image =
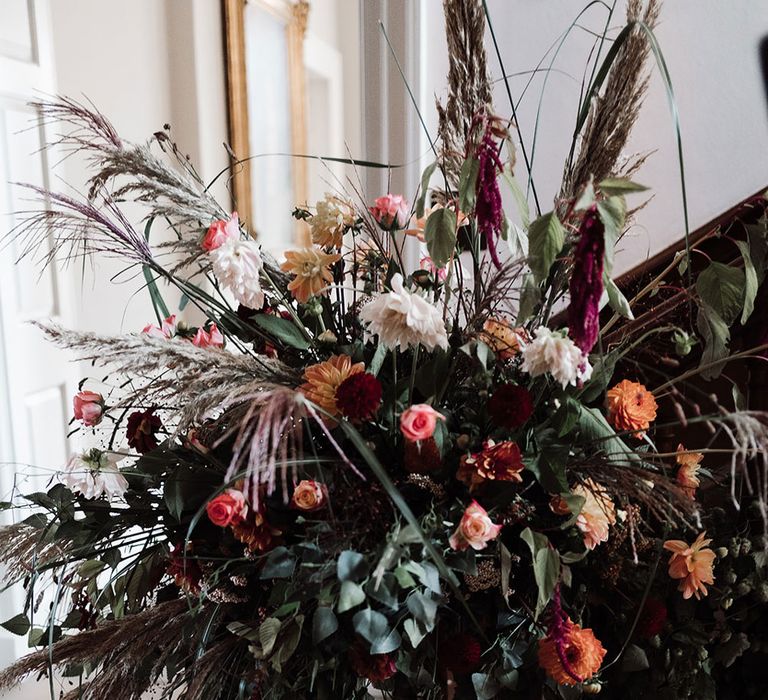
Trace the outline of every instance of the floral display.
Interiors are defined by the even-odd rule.
[[[629,135],[648,83],[659,4],[629,0],[627,25],[615,32],[616,13],[590,55],[563,178],[549,202],[529,171],[531,151],[505,105],[493,105],[484,33],[491,18],[480,0],[445,0],[450,76],[426,168],[414,192],[384,193],[345,183],[313,205],[300,201],[292,213],[303,239],[274,258],[229,202],[219,202],[164,128],[143,145],[126,142],[102,114],[65,97],[33,105],[46,124],[63,126],[56,148],[83,157],[92,169],[85,197],[33,189],[42,202],[9,234],[25,256],[42,252],[49,265],[103,255],[136,272],[149,293],[147,325],[113,337],[38,323],[40,332],[79,359],[86,375],[72,398],[72,438],[90,446],[59,466],[45,489],[15,491],[2,507],[15,513],[0,530],[3,583],[26,589],[5,629],[26,637],[32,650],[0,673],[0,693],[29,677],[48,676],[56,695],[69,700],[138,700],[144,697],[196,700],[576,698],[597,693],[609,698],[760,697],[768,628],[768,417],[744,380],[765,363],[764,316],[768,223],[763,215],[709,237],[728,249],[726,264],[697,249],[701,239],[689,239],[667,266],[636,281],[613,278],[614,253],[648,195],[637,181],[644,158],[627,157]],[[349,160],[348,167],[387,167]]]

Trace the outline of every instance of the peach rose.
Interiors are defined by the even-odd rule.
[[[226,527],[240,521],[243,513],[246,507],[245,497],[241,491],[234,489],[227,489],[207,503],[206,510],[209,518],[212,523],[220,527]]]
[[[102,420],[104,409],[104,400],[101,394],[93,391],[81,391],[73,397],[73,406],[75,419],[80,420],[85,426],[92,427],[98,425]]]
[[[502,529],[501,525],[493,523],[490,517],[483,507],[474,500],[466,509],[456,531],[450,536],[449,543],[452,549],[461,551],[471,547],[476,550],[486,549],[487,542],[496,538]]]
[[[240,235],[239,232],[239,220],[237,212],[233,212],[229,220],[218,220],[213,222],[208,229],[201,243],[201,246],[207,253],[220,247],[230,240],[238,240]]]
[[[400,428],[402,433],[407,440],[414,441],[421,441],[426,440],[432,437],[435,431],[438,419],[445,420],[445,417],[430,406],[426,404],[417,404],[411,406],[402,413],[400,419]]]
[[[198,328],[196,333],[192,340],[193,345],[202,348],[210,348],[208,347],[221,348],[224,346],[224,338],[220,331],[217,327],[215,323],[211,323],[209,330],[207,331],[202,327]]]
[[[291,506],[295,509],[308,512],[317,510],[323,507],[326,501],[326,486],[313,480],[303,480],[296,486],[291,499]]]

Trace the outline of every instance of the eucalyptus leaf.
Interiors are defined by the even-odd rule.
[[[337,574],[339,581],[358,581],[365,577],[368,571],[368,567],[362,554],[351,550],[341,551],[337,561]]]
[[[363,603],[366,597],[363,588],[357,583],[350,581],[342,581],[337,608],[337,612],[342,613],[346,612]]]
[[[312,635],[312,640],[314,644],[318,644],[326,639],[336,632],[339,625],[336,616],[331,608],[323,606],[319,606],[316,610],[313,618]]]
[[[354,631],[370,643],[370,654],[381,654],[393,652],[400,646],[401,639],[397,631],[391,628],[388,619],[382,614],[371,609],[360,610],[353,618],[352,623]]]
[[[25,614],[19,614],[0,624],[2,627],[15,635],[22,636],[26,635],[30,631],[31,623]]]

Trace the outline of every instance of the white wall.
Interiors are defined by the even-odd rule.
[[[768,184],[768,113],[759,68],[758,43],[768,32],[768,3],[760,1],[670,0],[664,3],[657,35],[673,81],[682,128],[691,229],[701,226],[734,204]],[[617,272],[628,269],[682,237],[684,231],[675,141],[665,92],[658,72],[654,69],[650,89],[628,152],[656,151],[634,179],[652,188],[653,199],[637,218],[637,224],[624,240],[617,261]],[[559,184],[572,133],[583,69],[594,39],[588,32],[576,29],[568,38],[553,68],[542,106],[533,171],[542,209],[549,210]],[[587,3],[570,0],[487,0],[507,74],[531,71]],[[447,62],[440,2],[427,0],[430,31],[423,45],[426,56],[428,95],[444,93]],[[536,76],[519,107],[519,124],[530,149],[544,73]],[[580,22],[591,30],[601,31],[605,18],[605,10],[596,4]],[[493,93],[498,114],[509,117],[509,104],[503,83],[498,82]],[[530,75],[510,77],[513,96],[517,99]],[[492,45],[486,41],[493,79],[502,76]],[[612,27],[623,25],[626,1],[619,0]],[[518,154],[517,176],[524,180],[525,169]],[[434,130],[434,115],[428,102],[425,108]]]

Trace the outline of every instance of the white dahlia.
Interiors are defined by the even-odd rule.
[[[316,202],[316,213],[308,218],[307,222],[311,228],[312,242],[323,247],[341,248],[345,230],[353,225],[355,221],[354,209],[351,203],[339,197],[327,193],[324,199]]]
[[[73,455],[59,476],[59,480],[73,492],[82,494],[85,498],[95,499],[105,494],[110,501],[122,497],[128,487],[128,482],[118,469],[117,464],[121,458],[114,454],[95,449],[79,454]]]
[[[564,387],[570,384],[575,386],[579,381],[584,382],[590,378],[592,370],[589,360],[565,333],[558,331],[554,331],[542,326],[535,331],[533,340],[525,344],[522,349],[522,370],[527,372],[533,377],[549,373]]]
[[[222,245],[210,251],[209,256],[211,260],[214,273],[220,284],[231,292],[239,303],[251,309],[260,309],[264,302],[264,295],[260,282],[260,275],[263,265],[259,245],[253,240],[230,239]]]
[[[360,311],[360,318],[368,324],[368,330],[373,334],[378,335],[381,342],[390,349],[421,345],[431,351],[437,346],[447,350],[448,340],[444,322],[438,308],[421,296],[404,288],[402,275],[398,273],[393,276],[391,283],[391,291],[380,295]]]

